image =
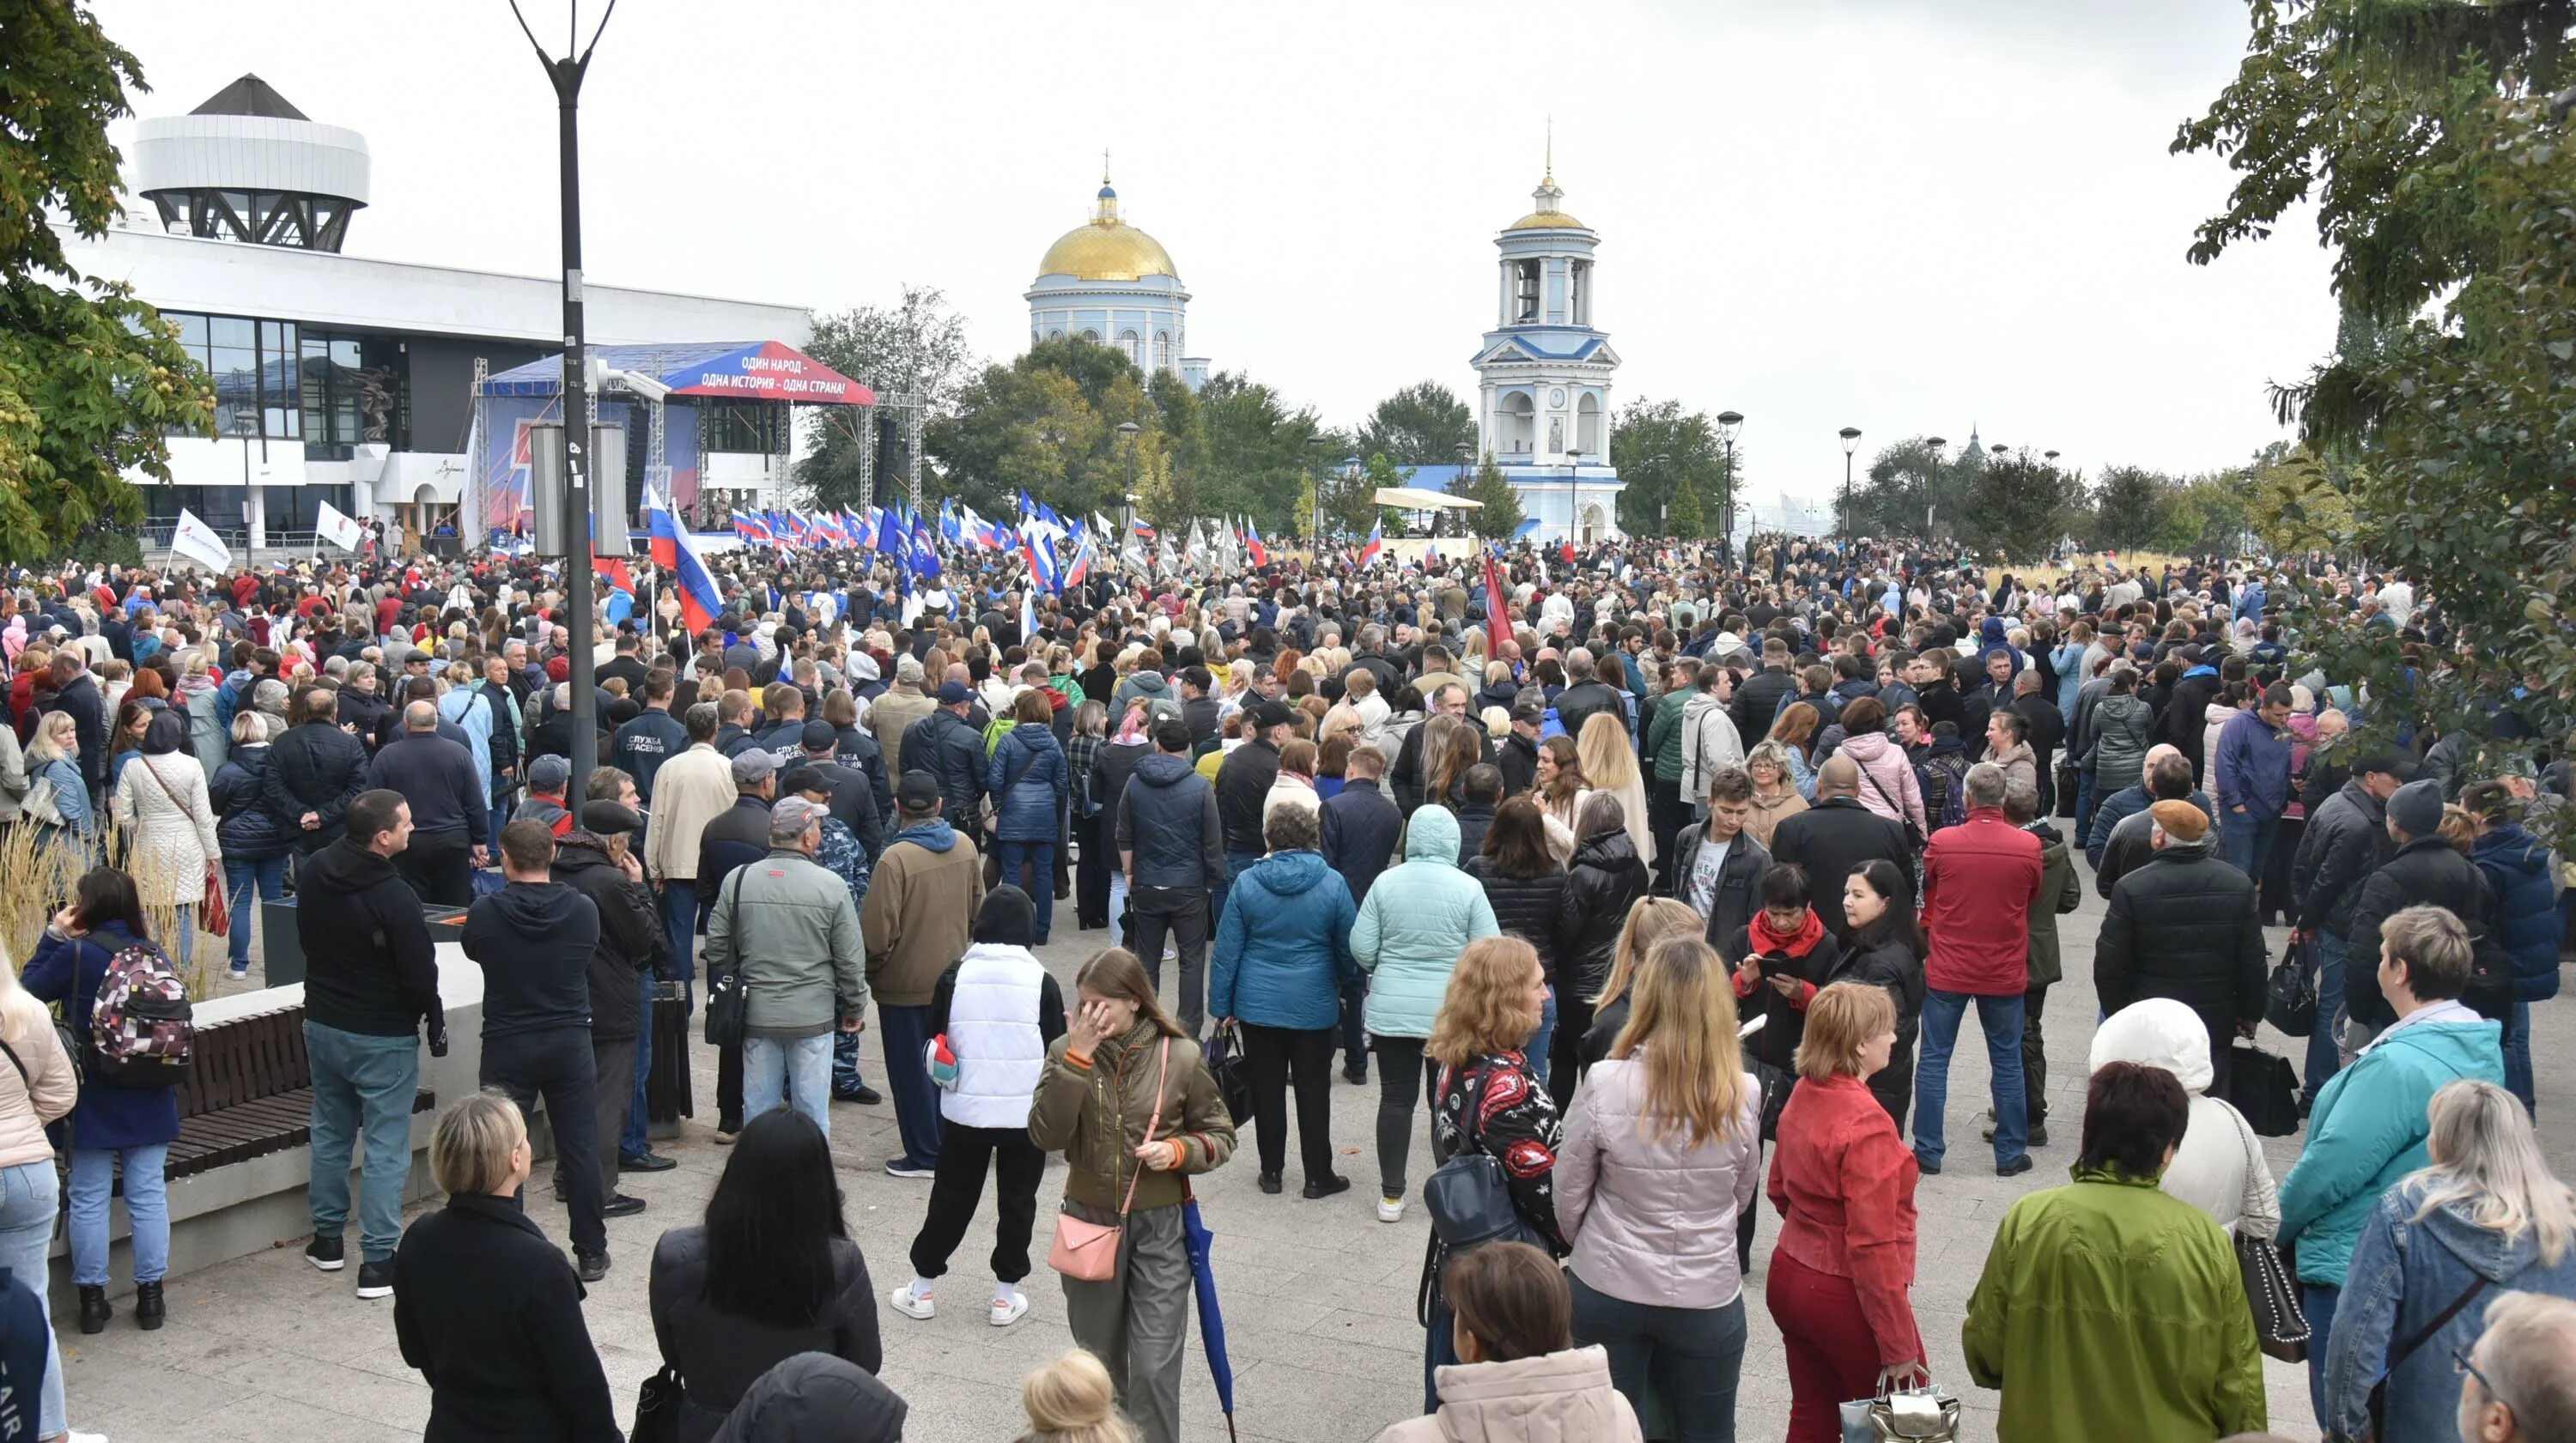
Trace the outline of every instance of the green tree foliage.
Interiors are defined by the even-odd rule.
[[[2311,550],[2334,551],[2344,546],[2354,533],[2354,506],[2346,488],[2348,475],[2304,449],[2282,446],[2278,455],[2266,455],[2251,470],[2247,499],[2250,526],[2267,546],[2281,555]]]
[[[1312,409],[1291,409],[1272,388],[1233,371],[1212,375],[1195,396],[1204,436],[1210,514],[1250,516],[1266,533],[1278,521],[1294,520],[1299,535],[1312,530],[1313,482],[1328,448],[1312,444],[1321,431]],[[1347,452],[1334,451],[1334,461]]]
[[[106,137],[109,121],[128,114],[127,91],[147,91],[138,61],[108,39],[87,7],[62,0],[0,0],[0,172],[0,560],[31,562],[64,555],[84,528],[103,521],[131,522],[141,514],[140,498],[122,473],[134,469],[167,481],[169,432],[213,435],[211,391],[165,321],[121,284],[86,278],[71,264],[47,216],[60,215],[83,237],[98,237],[116,214],[119,154]]]
[[[2182,554],[2238,555],[2244,551],[2252,520],[2248,504],[2246,473],[2241,467],[2200,474],[2176,485],[2153,549]]]
[[[1459,445],[1473,446],[1477,438],[1470,410],[1449,390],[1435,381],[1425,381],[1406,387],[1378,403],[1357,434],[1357,451],[1362,455],[1383,454],[1398,465],[1413,466],[1454,464]]]
[[[1355,474],[1337,469],[1327,480],[1322,497],[1327,528],[1336,533],[1363,535],[1381,519],[1380,509],[1372,498],[1377,490],[1410,485],[1412,470],[1401,466],[1383,453],[1371,453]]]
[[[1471,525],[1477,535],[1490,539],[1507,539],[1515,533],[1525,518],[1519,495],[1491,457],[1487,457],[1452,490],[1481,504],[1482,509],[1472,514]]]
[[[896,306],[860,307],[820,317],[805,349],[812,357],[879,392],[882,413],[904,423],[891,398],[906,395],[923,398],[925,423],[954,414],[973,365],[962,320],[937,288],[906,285]],[[874,439],[867,433],[875,418],[857,407],[805,407],[809,449],[796,465],[797,488],[821,507],[861,506],[873,500],[869,488]]]
[[[2160,548],[2171,530],[2179,486],[2170,476],[2140,467],[2123,465],[2106,468],[2094,496],[2092,524],[2086,529],[2086,539],[2095,547],[2117,552]]]
[[[1667,530],[1674,536],[1685,538],[1699,538],[1705,534],[1705,519],[1696,491],[1686,476],[1677,481],[1667,506],[1666,516]]]
[[[1137,476],[1147,476],[1170,441],[1162,426],[1162,412],[1145,390],[1143,375],[1121,352],[1076,338],[1043,342],[1008,365],[993,365],[964,387],[955,414],[932,422],[925,432],[925,447],[947,475],[950,491],[988,514],[1008,514],[1020,489],[1063,510],[1114,512],[1123,504],[1131,445],[1116,428],[1123,422],[1139,426],[1132,445]]]
[[[2022,451],[1977,466],[1967,491],[1965,513],[1958,524],[1961,537],[1972,549],[2004,562],[2031,562],[2046,556],[2075,519],[2078,486],[2072,477],[2052,463]]]
[[[1689,531],[1680,530],[1680,518],[1671,508],[1682,489],[1722,503],[1728,493],[1727,456],[1715,421],[1704,412],[1685,410],[1679,401],[1638,398],[1620,410],[1611,437],[1611,462],[1627,485],[1619,500],[1619,523],[1624,531],[1639,535],[1672,534],[1688,538],[1700,537],[1707,515]]]
[[[2474,755],[2523,745],[2497,736],[2565,737],[2576,672],[2569,611],[2576,606],[2576,486],[2576,349],[2565,320],[2576,308],[2576,137],[2546,98],[2568,83],[2569,0],[2504,5],[2455,0],[2256,0],[2248,57],[2207,115],[2182,127],[2175,149],[2223,153],[2240,176],[2226,209],[2201,226],[2194,260],[2264,235],[2292,205],[2313,198],[2349,325],[2333,357],[2280,399],[2353,512],[2345,551],[2406,573],[2443,637],[2437,654],[2385,627],[2359,624],[2338,601],[2294,580],[2290,606],[2299,647],[2331,676],[2363,680],[2371,700],[2364,745],[2414,726],[2465,732]]]
[[[1911,437],[1882,448],[1855,483],[1848,499],[1837,497],[1837,528],[1849,534],[1873,536],[1949,535],[1957,531],[1967,508],[1970,488],[1984,468],[1986,459],[1962,449],[1946,456],[1921,437]]]

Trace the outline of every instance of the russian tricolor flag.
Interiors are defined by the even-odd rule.
[[[1094,539],[1089,535],[1084,535],[1078,543],[1074,556],[1061,577],[1059,589],[1080,584],[1087,578],[1095,554]]]
[[[676,581],[685,625],[693,635],[710,627],[722,609],[721,594],[697,548],[695,537],[679,525],[664,499],[647,489],[651,556],[656,564],[672,572]]]
[[[1364,568],[1373,562],[1383,549],[1382,532],[1382,518],[1373,524],[1371,533],[1358,553],[1357,566]]]
[[[1249,517],[1245,517],[1244,537],[1246,548],[1255,566],[1262,566],[1267,564],[1268,559],[1266,546],[1258,535],[1257,528]]]
[[[1134,536],[1142,539],[1151,540],[1156,537],[1155,527],[1140,518],[1131,522],[1131,531]]]

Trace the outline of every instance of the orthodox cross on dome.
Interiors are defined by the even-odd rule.
[[[1553,179],[1552,158],[1552,114],[1546,123],[1543,177],[1541,185],[1532,192],[1537,212],[1558,212],[1564,192]]]
[[[1113,225],[1118,223],[1117,196],[1110,179],[1110,151],[1104,147],[1103,154],[1103,179],[1098,193],[1094,224],[1101,225]]]

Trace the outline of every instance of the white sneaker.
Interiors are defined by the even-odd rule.
[[[916,1320],[931,1320],[935,1315],[935,1301],[932,1295],[915,1295],[910,1286],[906,1284],[895,1289],[888,1296],[889,1307]]]
[[[107,1435],[73,1430],[65,1434],[67,1443],[108,1443]]]
[[[1406,1204],[1402,1198],[1381,1198],[1376,1205],[1376,1215],[1381,1222],[1390,1224],[1398,1222],[1403,1218]]]
[[[1007,1300],[997,1297],[991,1301],[989,1321],[993,1327],[1008,1327],[1027,1314],[1030,1306],[1027,1296],[1023,1293],[1016,1293]]]

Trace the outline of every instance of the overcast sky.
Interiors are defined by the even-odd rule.
[[[2333,313],[2309,217],[2208,269],[2184,262],[2192,226],[2224,200],[2224,164],[2166,154],[2172,132],[2232,75],[2247,34],[2243,0],[1706,0],[1702,3],[1170,3],[716,6],[625,0],[599,49],[583,102],[587,272],[598,282],[833,308],[891,301],[906,281],[945,289],[982,354],[1004,360],[1025,346],[1025,290],[1047,245],[1086,216],[1105,146],[1128,217],[1166,244],[1192,294],[1190,347],[1346,424],[1391,390],[1428,377],[1473,400],[1472,350],[1493,319],[1495,231],[1529,209],[1549,111],[1565,207],[1600,233],[1598,318],[1624,361],[1613,394],[1740,410],[1753,492],[1821,494],[1841,479],[1840,426],[1860,426],[1864,449],[1921,432],[2057,450],[2088,471],[2123,462],[2187,471],[2236,463],[2276,435],[2263,385],[2296,377],[2331,344]],[[374,202],[352,222],[349,252],[542,275],[557,265],[554,98],[501,0],[415,5],[100,0],[103,22],[146,68],[139,114],[182,112],[251,69],[314,119],[362,130],[374,154]],[[521,0],[540,36],[561,48],[568,0]]]

